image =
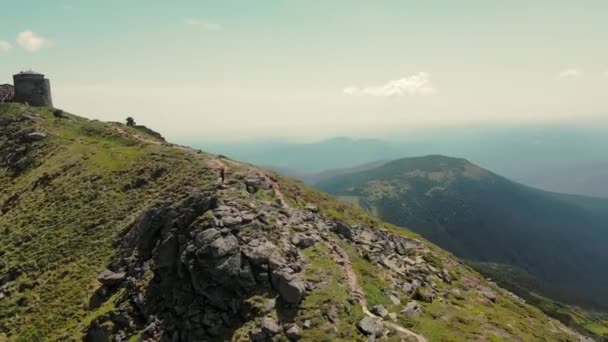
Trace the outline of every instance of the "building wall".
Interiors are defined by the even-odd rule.
[[[15,102],[26,103],[33,106],[52,106],[52,98],[51,94],[50,81],[41,76],[36,76],[38,77],[14,75]]]

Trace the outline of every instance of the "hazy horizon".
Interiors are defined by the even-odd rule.
[[[114,0],[101,3],[90,1],[55,3],[39,1],[13,4],[0,13],[0,83],[11,82],[12,73],[31,68],[50,77],[55,106],[95,119],[121,121],[129,114],[173,140],[198,139],[213,141],[231,141],[272,137],[311,141],[337,136],[377,137],[433,127],[571,125],[591,127],[608,124],[608,54],[604,34],[608,29],[604,16],[608,9],[606,1],[589,1],[584,4],[563,1],[491,3],[483,1],[446,2],[386,1],[370,3],[335,1],[316,4],[276,1],[254,3],[242,1],[209,2],[187,1],[176,3],[152,2],[121,2]]]

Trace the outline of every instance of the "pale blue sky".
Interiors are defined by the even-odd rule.
[[[201,137],[206,139],[229,140],[262,137],[291,137],[295,139],[314,139],[338,135],[374,136],[438,125],[556,124],[601,125],[608,123],[608,1],[295,1],[57,1],[27,0],[16,2],[2,1],[0,15],[0,82],[9,82],[13,72],[30,67],[51,77],[56,106],[91,118],[120,120],[129,114],[175,139]]]

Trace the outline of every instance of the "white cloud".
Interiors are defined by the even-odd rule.
[[[30,30],[26,30],[19,33],[16,40],[18,45],[25,50],[29,52],[34,52],[39,50],[43,48],[50,47],[52,44],[50,40],[35,33]]]
[[[559,71],[558,77],[562,79],[569,78],[576,78],[582,75],[583,74],[583,70],[582,69],[577,67],[572,67],[574,68],[569,68],[561,71],[560,73]]]
[[[6,41],[0,40],[0,53],[3,52],[9,51],[12,47],[10,43]]]
[[[217,31],[222,29],[221,25],[211,22],[207,20],[189,17],[190,18],[185,18],[183,19],[183,23],[188,26],[194,26],[203,28],[210,31]]]
[[[385,84],[380,86],[356,87],[352,86],[344,89],[343,93],[347,95],[356,96],[392,97],[413,96],[424,96],[433,95],[438,92],[431,81],[431,75],[425,72],[419,72],[419,73],[406,77],[401,78],[396,80],[392,80]]]

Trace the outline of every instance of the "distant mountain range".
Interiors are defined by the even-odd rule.
[[[482,128],[420,130],[385,139],[359,139],[340,137],[309,143],[298,143],[283,141],[251,141],[219,144],[184,141],[185,144],[255,164],[267,166],[309,183],[313,183],[334,174],[336,170],[365,168],[378,162],[426,154],[439,154],[463,157],[518,182],[546,190],[591,196],[608,197],[608,146],[608,131],[597,128],[555,127],[516,127],[506,128],[486,127]]]
[[[373,169],[341,175],[319,182],[316,187],[355,203],[386,221],[410,228],[435,243],[462,258],[480,263],[492,263],[506,271],[514,268],[530,275],[546,285],[542,287],[543,294],[559,300],[608,311],[608,199],[566,195],[542,191],[516,183],[462,159],[436,156],[395,160]]]

